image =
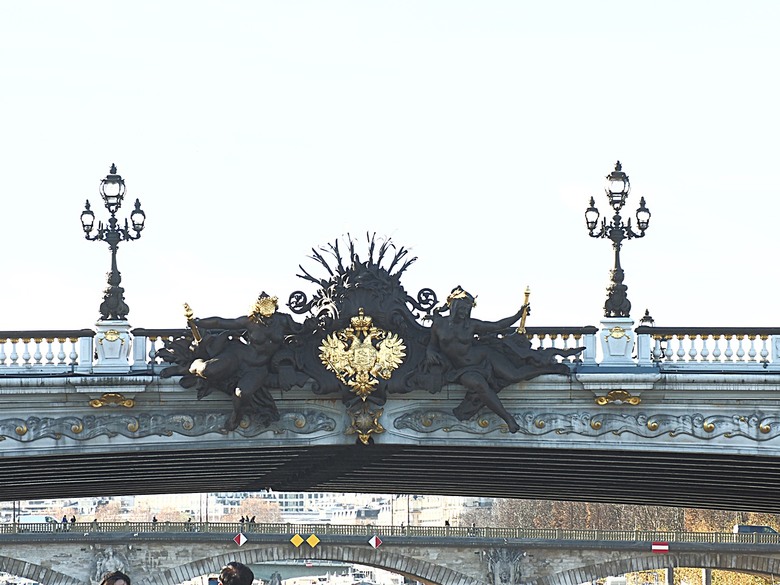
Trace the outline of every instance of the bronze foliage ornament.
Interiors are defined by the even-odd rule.
[[[373,326],[372,317],[365,315],[362,306],[357,316],[351,318],[351,327],[327,335],[320,348],[320,359],[327,369],[334,372],[339,379],[364,401],[379,383],[379,377],[389,380],[392,374],[403,362],[405,346],[398,336]]]
[[[274,397],[293,388],[304,388],[320,396],[340,397],[355,433],[364,445],[383,430],[379,420],[386,400],[421,389],[435,394],[452,384],[465,388],[463,400],[452,412],[458,421],[480,420],[485,408],[499,416],[508,432],[517,433],[521,427],[497,396],[504,387],[545,374],[570,375],[570,366],[564,358],[577,355],[583,348],[555,348],[533,349],[525,333],[525,319],[529,313],[528,294],[517,313],[494,322],[471,317],[476,298],[460,286],[454,288],[445,303],[440,304],[434,291],[425,287],[414,297],[405,292],[400,276],[416,261],[407,249],[371,234],[366,234],[367,255],[358,251],[357,241],[351,237],[314,250],[311,257],[325,273],[321,278],[300,266],[300,278],[319,287],[311,299],[301,290],[291,293],[287,306],[293,314],[304,316],[302,323],[278,309],[277,298],[262,292],[248,314],[234,318],[195,318],[191,307],[186,306],[187,334],[168,341],[156,355],[171,365],[160,373],[162,377],[181,376],[180,386],[196,390],[198,400],[215,392],[228,396],[233,407],[224,424],[225,432],[238,431],[246,425],[272,426],[280,416]]]
[[[384,428],[379,421],[383,413],[383,409],[372,410],[367,402],[363,402],[359,408],[350,410],[351,424],[345,432],[346,435],[357,434],[360,441],[363,445],[368,445],[371,439],[371,435],[385,432]]]

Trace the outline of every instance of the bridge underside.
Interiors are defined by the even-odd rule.
[[[401,445],[352,445],[348,446],[274,447],[226,449],[180,449],[156,453],[131,451],[56,456],[10,457],[0,458],[0,500],[107,495],[261,490],[441,494],[679,506],[780,513],[780,458],[686,453],[641,452],[491,447],[432,447]]]

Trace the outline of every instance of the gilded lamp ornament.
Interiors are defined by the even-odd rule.
[[[402,339],[395,334],[373,326],[372,317],[364,314],[363,308],[359,308],[358,315],[351,318],[351,327],[332,333],[324,339],[320,348],[320,358],[324,366],[331,371],[358,396],[365,400],[375,390],[380,378],[389,379],[394,371],[404,362],[406,348]]]

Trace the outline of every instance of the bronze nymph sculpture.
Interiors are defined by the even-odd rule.
[[[434,291],[423,288],[415,299],[405,292],[399,277],[417,258],[405,259],[408,250],[369,235],[368,259],[361,258],[351,237],[345,255],[337,243],[313,252],[313,257],[328,273],[321,279],[304,270],[300,277],[319,286],[312,301],[301,291],[292,292],[288,306],[293,313],[307,316],[301,324],[278,310],[277,298],[262,293],[248,315],[230,319],[215,317],[194,320],[188,312],[191,334],[167,342],[157,355],[172,365],[162,372],[162,377],[181,375],[181,386],[196,389],[199,400],[216,390],[231,397],[233,410],[225,422],[225,430],[236,430],[247,415],[268,427],[281,417],[271,393],[304,386],[314,394],[340,397],[364,444],[383,431],[378,419],[388,398],[421,389],[436,393],[449,383],[465,386],[465,397],[452,413],[463,422],[471,419],[485,406],[504,421],[509,432],[516,433],[520,426],[499,399],[499,393],[504,387],[545,374],[569,374],[569,365],[558,358],[575,355],[583,349],[533,349],[522,327],[518,330],[510,328],[528,313],[527,301],[514,315],[493,322],[473,318],[474,296],[457,286],[440,308]]]
[[[283,367],[285,345],[290,336],[303,332],[304,326],[296,322],[287,314],[278,312],[278,299],[263,292],[252,307],[248,315],[234,318],[209,317],[190,321],[202,338],[197,344],[196,350],[179,361],[179,367],[174,366],[163,371],[162,377],[184,374],[180,367],[186,367],[189,384],[199,386],[199,399],[208,394],[214,388],[232,396],[233,411],[225,426],[228,431],[238,427],[244,414],[257,413],[267,424],[279,419],[279,413],[271,394],[273,388],[289,389],[296,382],[301,384],[306,380],[294,375],[284,376],[290,371]]]
[[[443,384],[461,384],[467,389],[466,395],[460,405],[453,410],[458,420],[468,420],[485,405],[507,423],[508,432],[515,433],[520,428],[513,416],[506,410],[498,396],[499,391],[506,386],[547,373],[569,374],[568,366],[555,360],[556,355],[564,356],[577,355],[583,348],[564,350],[533,350],[526,336],[518,333],[503,334],[531,308],[526,303],[513,315],[497,321],[482,321],[471,316],[472,308],[476,305],[474,296],[457,286],[448,297],[446,306],[433,311],[430,340],[423,368],[429,371],[436,371]]]

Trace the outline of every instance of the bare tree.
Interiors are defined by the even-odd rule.
[[[249,518],[255,517],[257,523],[276,523],[282,520],[279,504],[275,502],[264,498],[254,496],[250,496],[242,500],[237,508],[236,512],[228,514],[223,517],[223,521],[230,522],[234,522],[238,521],[240,517]]]

